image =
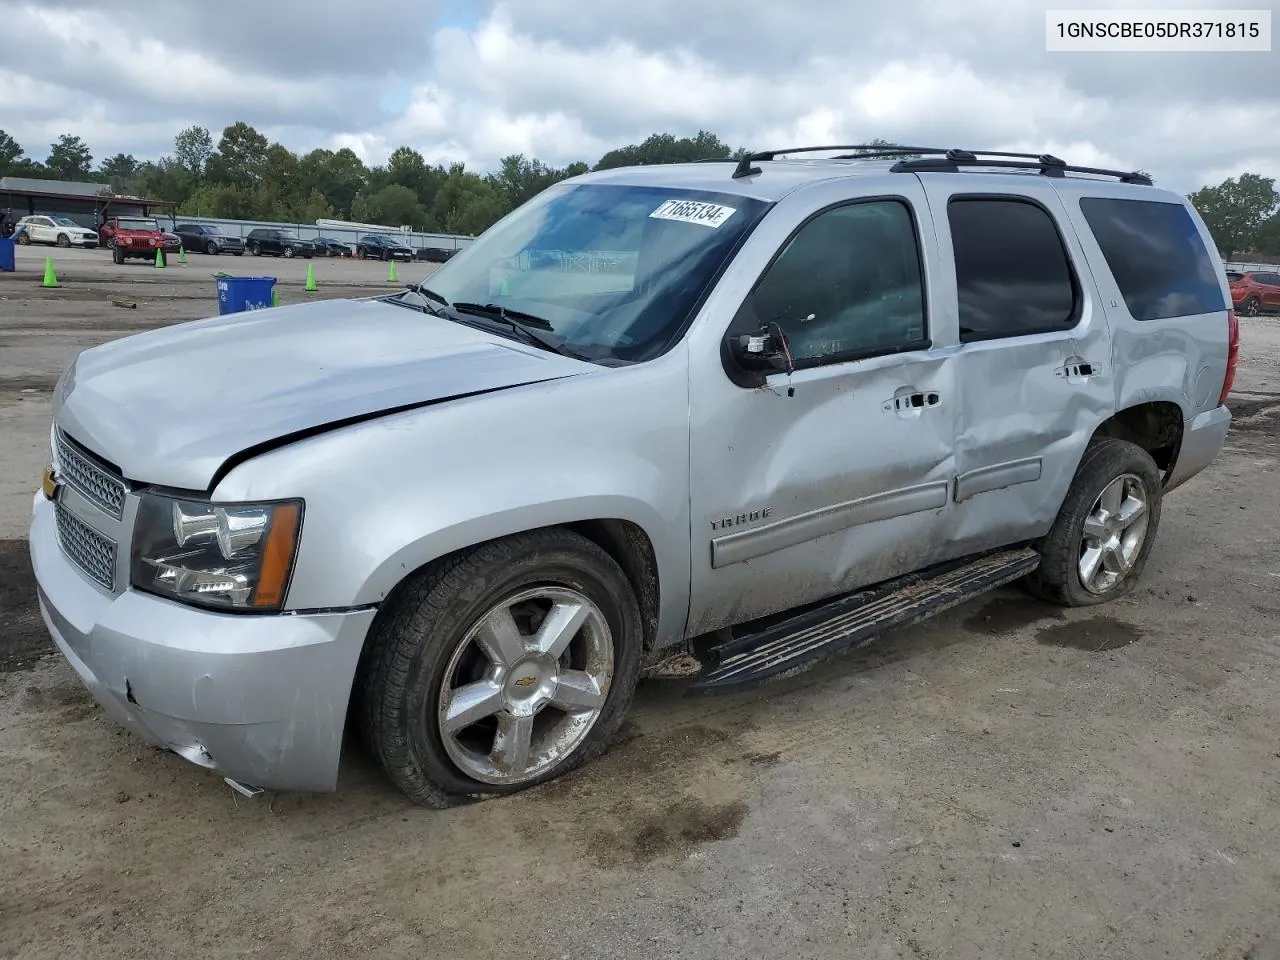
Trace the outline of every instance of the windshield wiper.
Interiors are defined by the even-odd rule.
[[[438,302],[447,307],[452,306],[446,298],[432,290],[423,286],[412,286],[411,289],[425,298]]]
[[[551,324],[544,319],[528,313],[507,309],[499,305],[460,302],[449,305],[455,313],[478,315],[486,319],[502,323],[525,342],[558,354],[576,359],[589,361],[588,357],[566,346],[562,341],[544,336],[539,330],[553,331]]]
[[[509,309],[500,305],[492,303],[483,304],[466,302],[461,302],[451,305],[459,311],[478,312],[497,314],[501,319],[515,322],[522,326],[529,327],[535,327],[542,330],[553,331],[552,325],[544,318],[525,312]]]

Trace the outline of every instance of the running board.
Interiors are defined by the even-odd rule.
[[[1016,581],[1037,569],[1041,556],[1032,549],[1016,549],[973,558],[901,578],[840,598],[725,642],[707,651],[704,657],[708,665],[706,672],[686,690],[686,694],[736,691],[796,674],[869,643],[887,631],[922,621],[995,588]]]

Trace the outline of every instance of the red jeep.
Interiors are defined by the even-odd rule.
[[[114,263],[121,264],[131,257],[154,260],[157,251],[165,248],[164,233],[155,219],[147,217],[118,217],[107,220],[99,230],[99,235],[106,246],[112,249]]]

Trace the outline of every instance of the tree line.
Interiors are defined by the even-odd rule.
[[[224,128],[216,142],[209,129],[193,125],[176,134],[173,151],[157,160],[140,161],[130,154],[118,153],[95,164],[90,147],[78,136],[65,134],[51,145],[45,161],[32,159],[14,138],[0,129],[0,175],[105,182],[113,192],[173,202],[180,215],[309,223],[324,217],[411,227],[422,231],[476,235],[551,184],[582,173],[630,165],[680,162],[719,157],[740,158],[747,149],[733,148],[706,130],[686,138],[658,132],[641,141],[606,152],[593,166],[582,160],[558,169],[517,153],[501,159],[497,170],[483,174],[459,164],[428,164],[419,151],[405,145],[396,149],[384,164],[368,166],[349,148],[296,153],[269,139],[246,122],[236,122]],[[1214,186],[1205,186],[1190,195],[1213,235],[1224,258],[1280,255],[1280,198],[1273,178],[1247,173]],[[868,144],[891,148],[891,142],[873,138]]]

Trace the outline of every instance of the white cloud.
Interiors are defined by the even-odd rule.
[[[232,29],[210,4],[183,5],[154,18],[144,6],[105,9],[87,0],[56,0],[43,4],[0,0],[8,61],[0,79],[0,114],[7,129],[37,157],[61,131],[85,136],[98,158],[120,151],[148,157],[167,150],[180,127],[198,122],[215,131],[240,119],[295,149],[348,146],[369,163],[380,162],[401,143],[416,147],[431,161],[491,169],[504,154],[523,153],[555,165],[596,159],[605,151],[662,130],[686,136],[706,128],[734,145],[763,148],[884,138],[931,145],[1052,152],[1074,163],[1148,169],[1162,183],[1184,191],[1246,169],[1280,178],[1280,68],[1275,55],[1058,55],[1044,52],[1044,7],[1024,0],[900,0],[892,4],[831,4],[829,0],[792,0],[790,4],[718,0],[474,0],[483,17],[474,29],[436,28],[432,2],[415,17],[391,0],[365,0],[354,19],[347,4],[325,0],[279,0]],[[406,103],[402,110],[384,111],[382,102]]]

